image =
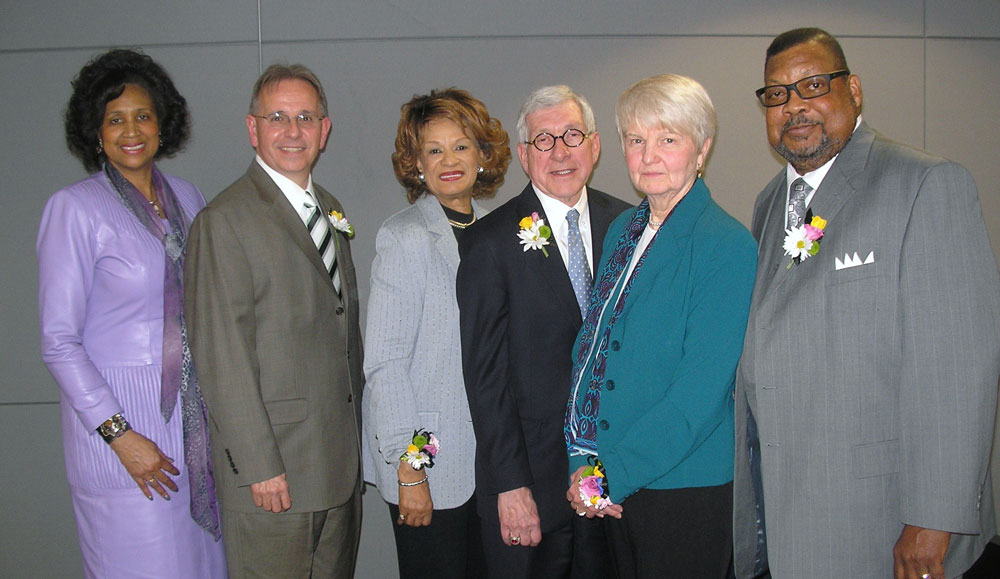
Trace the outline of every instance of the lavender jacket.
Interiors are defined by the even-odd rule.
[[[169,435],[159,411],[163,316],[163,247],[122,204],[103,173],[96,173],[55,193],[44,208],[36,248],[39,264],[39,300],[42,358],[60,387],[67,474],[71,485],[92,488],[129,488],[135,485],[94,429],[114,413],[124,412],[134,429],[155,441],[168,456],[183,457],[181,438]],[[164,175],[190,220],[204,204],[203,196],[195,186],[174,176]]]

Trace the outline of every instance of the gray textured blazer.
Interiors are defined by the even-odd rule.
[[[362,357],[356,278],[347,236],[334,230],[343,299],[338,296],[302,220],[264,170],[254,160],[247,173],[212,200],[194,219],[188,241],[185,274],[185,313],[200,384],[208,410],[217,489],[223,508],[243,512],[264,512],[253,504],[249,485],[286,472],[293,512],[316,512],[344,504],[354,493],[360,470],[360,396],[363,388]],[[314,186],[323,212],[333,209],[343,212],[341,205],[322,188]]]
[[[788,269],[782,246],[786,182],[784,168],[758,196],[751,231],[759,243],[759,267],[736,388],[735,560],[738,577],[750,577],[758,553],[757,499],[747,447],[754,420],[759,438],[760,480],[770,569],[775,578],[884,578],[893,576],[893,547],[905,523],[954,533],[944,565],[950,578],[967,570],[994,534],[993,509],[987,469],[1000,371],[1000,283],[972,176],[961,166],[888,140],[862,123],[832,166],[811,203],[810,210],[828,221],[818,254]],[[837,260],[853,262],[856,253],[860,265],[838,269]]]
[[[432,469],[426,469],[435,510],[459,507],[471,497],[474,489],[475,439],[463,380],[458,308],[455,291],[455,278],[459,263],[458,243],[437,198],[426,194],[413,205],[388,218],[377,233],[376,256],[372,264],[364,366],[366,381],[363,409],[365,429],[365,479],[376,484],[384,500],[398,504],[397,471],[400,458],[416,429],[432,430],[441,441],[441,451]],[[474,212],[480,217],[485,213],[473,202]]]

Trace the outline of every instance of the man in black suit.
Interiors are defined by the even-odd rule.
[[[630,205],[586,186],[600,152],[600,140],[589,103],[566,86],[550,86],[535,90],[522,106],[517,125],[519,161],[531,180],[522,193],[479,221],[462,239],[457,283],[465,381],[477,443],[476,462],[477,499],[483,523],[483,541],[491,577],[567,577],[573,560],[573,573],[603,574],[602,558],[574,556],[574,552],[594,554],[603,539],[590,520],[575,517],[564,496],[569,474],[563,424],[572,366],[571,348],[579,331],[593,273],[600,262],[602,242],[610,222]],[[580,544],[589,529],[598,547]]]

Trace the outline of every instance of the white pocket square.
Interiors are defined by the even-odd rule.
[[[835,270],[840,270],[875,263],[874,252],[872,250],[862,262],[861,258],[857,252],[853,253],[853,255],[845,253],[843,260],[839,258],[835,258]]]

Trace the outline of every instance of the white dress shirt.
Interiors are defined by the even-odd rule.
[[[568,242],[568,223],[566,216],[570,209],[576,209],[579,213],[579,227],[590,272],[594,275],[592,239],[587,192],[586,186],[584,187],[577,203],[571,207],[541,192],[533,183],[532,186],[535,193],[542,205],[545,215],[549,220],[546,224],[550,227],[561,257],[568,271],[569,267]]]
[[[261,157],[257,154],[256,161],[272,179],[285,197],[302,220],[304,225],[307,224],[312,212],[312,207],[317,206],[313,184],[310,174],[306,189],[303,189],[291,180],[269,167]]]

